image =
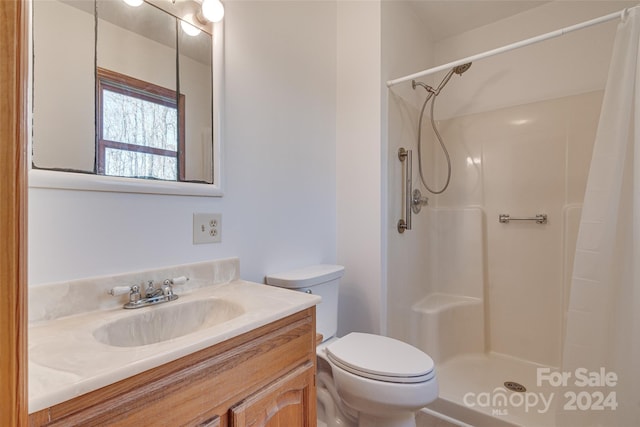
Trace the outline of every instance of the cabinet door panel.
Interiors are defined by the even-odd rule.
[[[309,361],[295,369],[234,407],[231,411],[231,427],[311,427],[316,425],[315,367],[313,363]]]

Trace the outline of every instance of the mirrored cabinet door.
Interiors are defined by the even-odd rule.
[[[221,36],[221,24],[204,24],[195,18],[199,3],[188,0],[176,4],[170,13],[150,0],[134,7],[120,0],[33,0],[33,104],[32,169],[134,179],[152,184],[159,181],[192,184],[219,184],[219,129],[216,115],[221,113],[213,82],[221,82],[221,76],[215,76],[214,71],[222,73],[221,54],[215,52],[214,35]]]

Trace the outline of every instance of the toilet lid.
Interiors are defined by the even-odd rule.
[[[356,375],[372,379],[398,383],[416,383],[428,381],[435,376],[433,360],[426,354],[418,349],[404,342],[387,337],[376,335],[360,333],[351,333],[327,346],[326,353],[329,360],[344,369]]]

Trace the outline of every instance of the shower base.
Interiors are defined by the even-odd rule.
[[[555,405],[563,400],[562,391],[558,389],[537,386],[537,368],[554,368],[495,353],[472,353],[457,356],[436,366],[440,389],[439,398],[422,411],[417,418],[417,425],[421,427],[448,426],[503,427],[521,426],[526,427],[555,427]],[[516,382],[526,387],[526,392],[512,392],[505,387],[504,382]],[[527,408],[525,401],[530,402]],[[550,402],[547,406],[543,401]]]

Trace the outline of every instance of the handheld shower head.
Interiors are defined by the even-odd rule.
[[[438,96],[440,92],[449,81],[454,74],[462,75],[465,72],[471,67],[472,63],[470,62],[455,67],[449,70],[447,74],[440,83],[436,89],[435,89],[430,86],[418,81],[412,79],[412,88],[415,90],[418,85],[422,87],[429,92],[429,96],[427,100],[433,95]]]
[[[416,80],[412,80],[412,86],[414,90],[419,86],[423,87],[428,93],[420,111],[420,115],[418,121],[418,160],[420,180],[427,190],[434,194],[441,194],[448,188],[450,181],[452,169],[451,164],[451,160],[445,144],[438,130],[434,117],[434,107],[436,98],[455,73],[461,75],[471,67],[472,63],[470,62],[449,69],[446,75],[436,89]],[[423,174],[422,165],[421,147],[422,125],[425,108],[430,99],[432,100],[430,113],[431,119],[431,124],[435,135],[447,160],[447,179],[443,187],[438,190],[431,189],[427,184]]]
[[[453,70],[456,74],[461,75],[465,72],[471,67],[472,63],[470,62],[468,63],[467,63],[454,67]]]

